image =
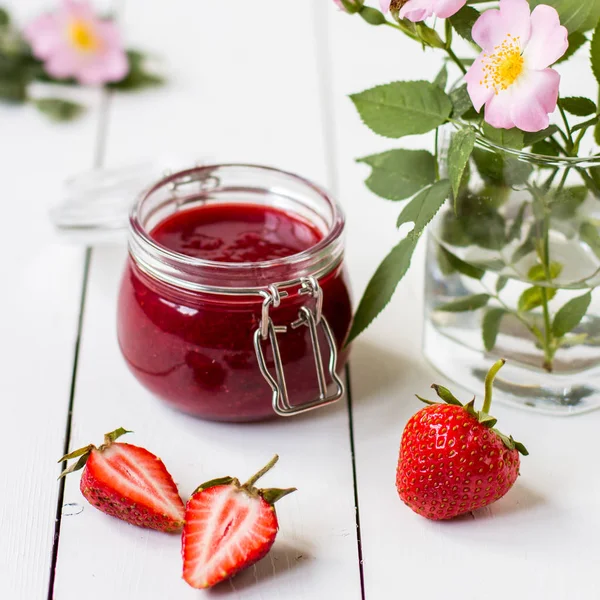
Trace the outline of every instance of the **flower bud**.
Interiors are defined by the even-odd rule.
[[[351,14],[358,12],[362,8],[363,4],[363,0],[333,0],[339,8],[344,11]]]

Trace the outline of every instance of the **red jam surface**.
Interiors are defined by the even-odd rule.
[[[185,412],[207,419],[233,421],[258,420],[274,416],[271,389],[260,372],[253,344],[253,336],[260,323],[262,300],[251,296],[235,297],[193,292],[167,284],[143,272],[130,256],[122,281],[118,312],[118,333],[121,349],[130,368],[143,385],[171,405]],[[158,224],[150,234],[155,241],[172,251],[212,261],[244,263],[279,259],[308,249],[320,241],[322,234],[312,224],[276,208],[244,204],[199,206],[176,213]],[[290,400],[293,405],[309,402],[318,398],[318,386],[308,327],[293,329],[288,325],[297,319],[300,307],[314,302],[306,296],[300,296],[292,289],[292,294],[269,312],[275,325],[287,325],[289,330],[278,338]],[[340,265],[319,280],[324,295],[323,314],[329,323],[340,348],[348,333],[352,312],[346,276],[344,268]],[[321,331],[320,342],[324,365],[328,365],[328,345]],[[274,373],[271,346],[266,342],[263,347],[269,368]],[[338,371],[343,368],[347,353],[342,352],[338,360]],[[295,279],[291,271],[286,279]]]

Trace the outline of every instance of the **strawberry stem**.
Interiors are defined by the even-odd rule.
[[[491,406],[492,400],[493,382],[495,377],[499,371],[505,364],[505,359],[499,359],[491,368],[486,376],[485,381],[485,395],[483,407],[482,411],[489,414],[489,411]]]
[[[251,489],[257,481],[271,469],[276,464],[279,459],[279,455],[275,455],[262,469],[255,474],[245,483],[241,486],[246,489]]]

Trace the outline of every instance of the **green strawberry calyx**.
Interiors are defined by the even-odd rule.
[[[60,458],[57,462],[62,463],[75,458],[79,458],[79,460],[63,470],[59,477],[59,479],[84,467],[92,451],[97,449],[101,452],[108,448],[120,437],[128,433],[132,433],[133,432],[120,427],[117,429],[104,435],[104,443],[98,448],[92,444],[86,446],[73,451]]]
[[[482,425],[488,428],[497,435],[509,450],[516,450],[525,457],[530,453],[521,442],[514,440],[512,436],[506,436],[493,427],[497,424],[497,419],[489,414],[492,398],[493,381],[498,372],[504,365],[506,361],[502,358],[492,366],[485,379],[485,396],[482,410],[478,411],[474,407],[475,400],[475,396],[469,403],[463,404],[454,396],[450,390],[440,385],[434,384],[431,386],[443,403],[462,407],[470,415],[476,419]],[[428,400],[417,395],[417,398],[428,405],[440,404],[440,402]]]
[[[267,489],[256,488],[254,484],[274,466],[280,458],[277,454],[266,465],[243,484],[236,478],[228,476],[214,479],[200,485],[194,492],[195,494],[213,487],[224,485],[231,485],[252,497],[261,496],[268,504],[273,505],[280,499],[296,490],[296,488],[289,488],[285,489],[275,488],[265,488]]]

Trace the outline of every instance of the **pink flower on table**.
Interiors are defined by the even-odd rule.
[[[494,127],[509,129],[515,127],[530,132],[539,131],[549,126],[549,115],[556,109],[560,80],[559,74],[549,67],[565,53],[568,47],[567,29],[561,25],[557,11],[548,5],[539,5],[531,12],[527,0],[500,0],[499,10],[487,10],[476,22],[472,31],[473,39],[483,50],[465,77],[467,88],[475,109],[479,112],[485,104],[485,121]]]
[[[26,40],[30,43],[34,55],[44,62],[44,68],[49,75],[57,79],[74,78],[81,84],[101,84],[123,79],[129,70],[128,60],[120,38],[118,27],[114,23],[102,20],[96,16],[88,2],[69,0],[63,0],[61,8],[55,12],[42,15],[29,24],[24,31]]]
[[[466,4],[466,0],[409,0],[402,5],[398,16],[403,19],[407,19],[414,22],[420,22],[434,15],[441,18],[448,18],[456,13]],[[385,2],[389,5],[391,0],[381,0],[382,4]]]

